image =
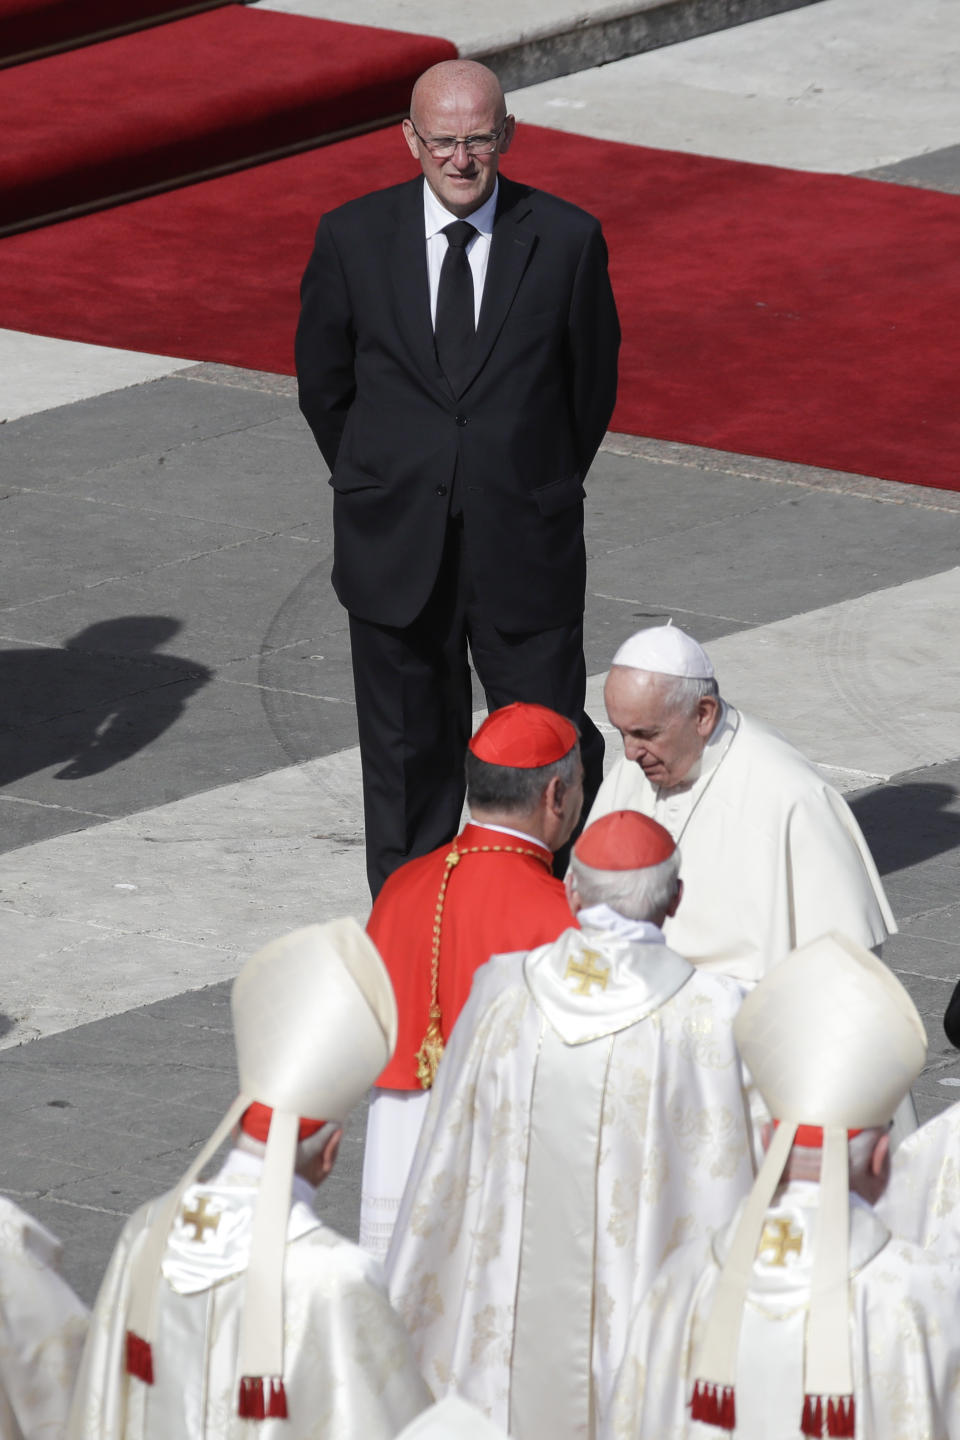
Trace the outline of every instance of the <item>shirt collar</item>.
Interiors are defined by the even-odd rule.
[[[482,234],[490,238],[492,234],[499,188],[499,179],[496,180],[492,194],[476,211],[465,217],[455,216],[442,205],[425,179],[423,183],[424,205],[425,237],[429,239],[441,231],[454,220],[464,218]]]
[[[476,820],[471,819],[470,824],[475,828],[492,831],[514,837],[536,846],[549,854],[549,848],[542,841],[526,832],[495,824],[482,823]]]

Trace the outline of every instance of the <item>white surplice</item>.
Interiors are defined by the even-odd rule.
[[[364,1250],[382,1261],[387,1254],[400,1204],[421,1131],[429,1097],[429,1091],[406,1091],[374,1088],[369,1102],[362,1172],[359,1243]]]
[[[725,704],[720,720],[696,767],[682,784],[664,792],[647,780],[639,764],[622,758],[603,782],[588,821],[618,809],[635,809],[661,823],[679,844],[684,894],[679,910],[664,926],[668,944],[699,966],[752,983],[793,949],[833,929],[872,949],[898,929],[864,838],[848,804],[780,734]]]
[[[248,1257],[261,1160],[234,1150],[214,1181],[188,1188],[165,1250],[153,1358],[154,1384],[148,1385],[124,1373],[124,1327],[131,1262],[153,1216],[157,1201],[141,1209],[127,1223],[110,1263],[95,1306],[71,1416],[70,1440],[283,1440],[363,1436],[365,1440],[389,1440],[431,1402],[400,1321],[388,1303],[380,1264],[322,1224],[311,1207],[315,1192],[295,1175],[284,1272],[284,1380],[289,1418],[253,1422],[239,1417],[237,1364],[244,1272]]]
[[[662,944],[662,932],[648,925],[640,941],[592,926],[582,910],[582,928],[527,954],[496,957],[479,971],[441,1062],[387,1263],[392,1298],[408,1327],[426,1379],[438,1396],[455,1390],[519,1440],[592,1436],[622,1352],[634,1286],[645,1287],[668,1252],[731,1213],[754,1180],[740,1068],[730,1029],[742,994],[734,981],[701,974]]]
[[[88,1311],[59,1274],[62,1245],[49,1231],[5,1197],[0,1196],[0,1435],[5,1440],[58,1440],[64,1433],[75,1378],[87,1331]]]
[[[920,1246],[936,1257],[960,1261],[960,1104],[956,1104],[930,1120],[905,1139],[893,1155],[890,1181],[884,1195],[878,1203],[877,1210],[893,1233]]]
[[[744,1308],[735,1386],[736,1428],[733,1433],[691,1420],[689,1408],[697,1355],[720,1268],[733,1237],[735,1219],[708,1242],[685,1246],[670,1257],[635,1313],[603,1440],[799,1440],[804,1400],[804,1338],[812,1269],[811,1241],[818,1213],[819,1185],[791,1181],[769,1211]],[[893,1237],[871,1206],[852,1194],[849,1260],[852,1352],[857,1440],[950,1440],[960,1434],[960,1268],[934,1260],[914,1246]]]

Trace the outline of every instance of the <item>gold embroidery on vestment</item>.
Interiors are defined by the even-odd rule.
[[[208,1198],[202,1195],[193,1209],[183,1208],[181,1218],[182,1224],[193,1226],[194,1230],[193,1241],[202,1242],[205,1238],[205,1233],[208,1228],[214,1232],[218,1229],[221,1212],[207,1213]]]
[[[786,1267],[786,1255],[791,1252],[801,1255],[803,1247],[803,1235],[794,1231],[792,1221],[788,1219],[779,1219],[765,1223],[758,1250],[761,1254],[766,1251],[774,1251],[773,1258],[767,1261],[774,1267]]]
[[[601,953],[585,948],[582,961],[571,958],[568,963],[564,978],[578,979],[579,983],[574,993],[578,995],[587,996],[591,994],[591,986],[596,983],[605,991],[611,967],[595,966],[593,962],[600,961],[602,957]]]

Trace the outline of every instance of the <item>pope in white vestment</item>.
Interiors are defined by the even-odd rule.
[[[714,1238],[674,1252],[636,1310],[602,1440],[698,1440],[734,1434],[744,1440],[798,1440],[798,1436],[845,1436],[865,1440],[947,1440],[960,1434],[960,1266],[944,1263],[892,1235],[874,1205],[889,1175],[889,1120],[925,1059],[926,1041],[920,1017],[899,982],[872,953],[830,934],[782,961],[745,1000],[734,1026],[738,1045],[778,1123],[768,1129],[768,1151],[751,1196]]]
[[[127,1221],[98,1297],[80,1383],[83,1398],[71,1434],[100,1440],[178,1440],[182,1437],[239,1437],[253,1434],[251,1422],[237,1415],[236,1359],[253,1217],[263,1165],[261,1158],[235,1148],[214,1180],[187,1189],[163,1255],[156,1345],[165,1357],[150,1385],[117,1386],[123,1365],[132,1258],[156,1214],[157,1201],[145,1206]],[[285,1386],[289,1419],[266,1419],[254,1431],[265,1440],[312,1436],[389,1440],[431,1400],[413,1360],[409,1340],[388,1300],[380,1263],[324,1225],[313,1210],[317,1191],[295,1174],[284,1264]]]
[[[525,954],[498,956],[481,968],[441,1063],[387,1262],[391,1296],[407,1325],[425,1378],[436,1394],[459,1392],[519,1440],[592,1436],[623,1351],[633,1290],[645,1287],[673,1248],[729,1215],[752,1184],[753,1172],[740,1065],[730,1031],[741,997],[735,982],[701,973],[665,946],[659,924],[626,918],[596,898],[610,885],[655,873],[663,890],[647,892],[648,912],[660,919],[678,900],[676,851],[665,831],[642,816],[609,816],[584,832],[574,849],[567,885],[581,928]]]
[[[408,1337],[388,1302],[380,1263],[324,1227],[313,1211],[315,1189],[333,1168],[345,1116],[384,1066],[396,1043],[396,1006],[388,975],[373,944],[354,920],[340,920],[299,930],[265,947],[247,961],[232,987],[232,1007],[241,1092],[175,1189],[139,1210],[126,1225],[97,1299],[70,1418],[69,1440],[370,1440],[392,1440],[432,1399],[413,1358]],[[201,1184],[197,1176],[230,1134],[235,1145],[215,1180]]]
[[[924,1124],[904,1141],[893,1156],[890,1182],[877,1208],[884,1221],[896,1235],[913,1242],[934,1256],[960,1262],[960,1104],[955,1104]]]
[[[792,950],[834,928],[870,949],[898,929],[864,838],[847,802],[785,738],[761,722],[720,700],[709,656],[679,628],[665,625],[637,633],[617,651],[604,693],[610,720],[623,734],[625,753],[604,780],[589,818],[627,807],[653,817],[671,833],[683,852],[684,904],[664,928],[669,945],[697,965],[752,983]]]
[[[62,1245],[45,1227],[6,1198],[0,1195],[0,1435],[5,1440],[55,1440],[64,1434],[74,1382],[87,1330],[88,1311],[59,1274]]]

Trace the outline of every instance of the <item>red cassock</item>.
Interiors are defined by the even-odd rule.
[[[494,954],[527,950],[549,942],[576,923],[568,907],[563,884],[552,875],[553,854],[536,841],[469,823],[454,841],[406,864],[390,876],[376,899],[367,928],[386,965],[395,990],[399,1012],[398,1041],[394,1057],[375,1083],[382,1088],[419,1091],[416,1058],[430,1019],[432,951],[438,904],[442,898],[438,988],[443,1040],[447,1040],[470,991],[474,972]],[[451,866],[448,859],[456,849],[460,860]]]

